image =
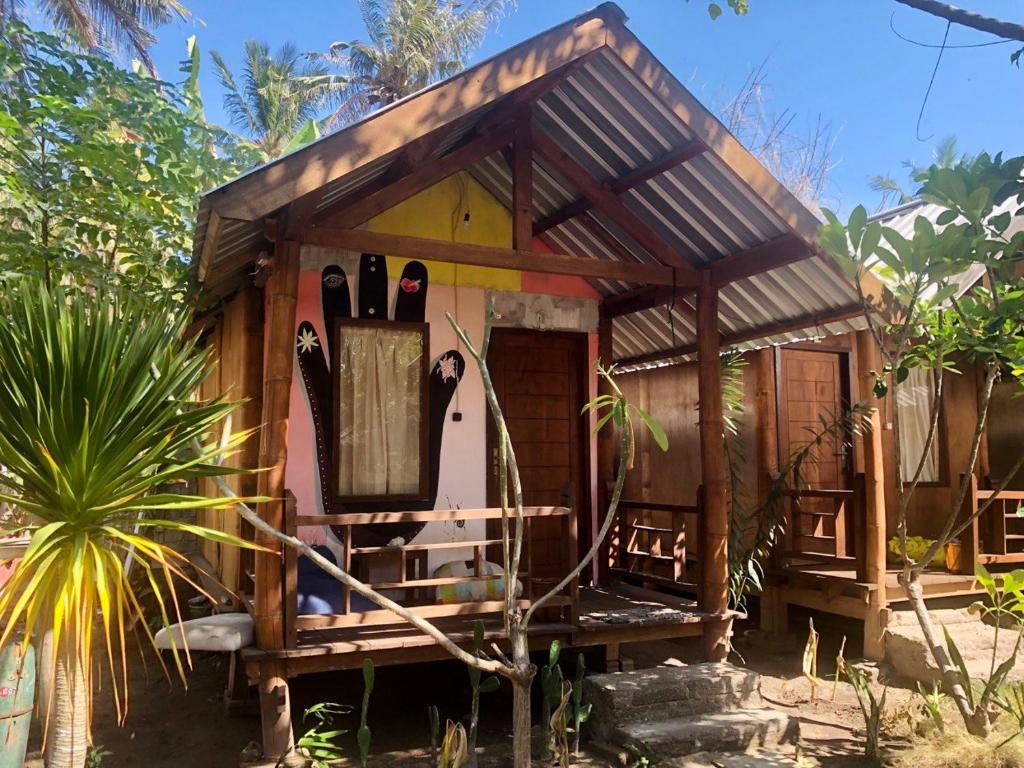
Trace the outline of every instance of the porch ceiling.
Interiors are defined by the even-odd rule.
[[[565,163],[535,150],[533,158],[533,217],[535,234],[558,253],[613,261],[664,264],[666,254],[677,259],[677,274],[727,264],[754,249],[753,267],[743,269],[720,287],[720,320],[723,342],[748,346],[860,329],[864,322],[855,313],[857,291],[816,248],[817,219],[794,198],[631,36],[617,7],[607,3],[456,76],[375,113],[359,122],[206,194],[201,201],[194,257],[200,279],[223,293],[245,276],[265,245],[265,217],[287,204],[307,200],[310,219],[328,215],[340,202],[367,195],[411,169],[440,158],[505,121],[519,99],[532,104],[532,131],[554,144],[601,186],[587,194],[565,176]],[[640,365],[686,358],[696,343],[694,295],[681,293],[672,302],[670,289],[656,303],[613,319],[613,357]],[[451,116],[413,131],[405,142],[377,156],[347,159],[344,172],[330,179],[333,150],[346,146],[346,135],[378,127],[383,132],[405,112],[417,115],[417,99],[440,101],[457,84],[456,97],[475,87],[479,101],[445,109]],[[507,151],[496,151],[466,167],[505,207],[512,208],[512,175]],[[592,278],[601,295],[644,294],[641,284]],[[481,89],[478,82],[497,72],[522,72],[532,66],[536,76],[511,77],[514,88]],[[626,208],[610,216],[608,205],[594,205],[594,195],[613,194]],[[325,182],[307,189],[295,180],[299,168],[304,178],[321,167]],[[258,200],[241,197],[255,188]],[[552,58],[546,67],[535,59]],[[568,41],[570,51],[558,58]]]

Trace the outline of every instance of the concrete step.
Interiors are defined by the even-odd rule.
[[[798,764],[792,757],[775,752],[767,751],[762,751],[755,754],[737,753],[730,754],[712,753],[699,753],[679,758],[669,759],[659,764],[660,768],[707,768],[711,765],[715,768],[798,768]]]
[[[679,667],[660,667],[627,672],[592,675],[585,679],[584,699],[594,704],[589,726],[595,738],[603,740],[615,728],[627,723],[642,723],[761,706],[758,690],[759,678],[756,672],[722,663],[702,663]]]
[[[707,714],[685,718],[672,718],[649,722],[624,724],[614,729],[606,743],[617,745],[631,761],[638,754],[662,760],[690,755],[702,752],[721,753],[750,752],[761,749],[771,750],[786,745],[795,745],[799,740],[799,721],[781,712],[763,708],[754,708]],[[635,749],[632,753],[627,750],[630,746]]]

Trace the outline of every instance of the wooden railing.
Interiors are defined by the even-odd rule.
[[[617,536],[618,545],[616,575],[639,578],[652,585],[676,587],[696,591],[699,580],[690,575],[696,572],[697,543],[702,539],[701,486],[698,490],[697,505],[686,505],[621,498],[618,505]]]
[[[864,475],[858,474],[851,489],[789,489],[785,491],[785,532],[783,558],[842,565],[855,569],[860,581],[866,574],[863,546],[865,539],[866,512],[864,508]]]
[[[1024,517],[1018,515],[1018,510],[1024,507],[1024,491],[1003,490],[997,494],[994,490],[980,488],[977,478],[972,476],[961,514],[960,520],[974,519],[961,536],[961,550],[960,573],[973,574],[978,563],[987,566],[1024,563]],[[986,507],[980,516],[975,516],[982,507]]]
[[[481,570],[489,549],[500,553],[501,538],[431,543],[409,543],[399,546],[353,546],[353,532],[360,525],[421,522],[495,521],[502,517],[501,508],[381,512],[320,515],[298,515],[292,497],[286,505],[285,530],[293,536],[302,526],[331,526],[339,536],[343,547],[341,568],[376,590],[385,592],[416,614],[428,618],[460,617],[501,612],[504,608],[503,599],[445,603],[436,602],[435,597],[437,587],[501,580],[501,575],[484,575]],[[575,517],[567,507],[527,507],[523,510],[525,521],[523,558],[518,579],[522,586],[520,604],[524,607],[556,584],[577,562]],[[400,624],[404,621],[390,611],[376,608],[353,610],[353,591],[339,583],[343,611],[339,614],[319,615],[298,615],[297,554],[289,548],[285,552],[284,588],[286,644],[294,645],[299,630]],[[472,552],[472,575],[435,577],[428,571],[431,552],[451,552],[456,560],[459,550]],[[531,544],[531,529],[542,520],[557,521],[559,526],[560,555],[556,563],[535,553]],[[567,612],[566,620],[574,622],[578,616],[578,580],[574,580],[562,593],[546,603],[542,612]],[[386,578],[373,577],[373,571],[391,571]],[[500,563],[500,555],[492,559]]]

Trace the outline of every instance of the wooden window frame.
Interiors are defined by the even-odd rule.
[[[340,506],[373,502],[389,504],[403,502],[428,502],[430,493],[430,405],[429,401],[430,349],[429,323],[375,320],[356,318],[335,318],[332,331],[330,393],[333,430],[332,443],[329,447],[330,453],[330,495],[332,504]],[[339,461],[338,443],[340,432],[341,403],[338,395],[340,372],[336,356],[341,353],[340,335],[345,328],[368,328],[419,332],[422,340],[420,396],[420,452],[419,485],[417,492],[406,494],[354,495],[341,496],[338,491]]]

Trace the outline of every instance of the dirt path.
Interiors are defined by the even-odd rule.
[[[258,715],[231,717],[224,713],[221,697],[227,674],[223,656],[199,655],[186,692],[179,681],[168,682],[153,663],[147,673],[135,670],[128,715],[124,727],[117,726],[108,690],[100,693],[96,700],[95,741],[111,754],[102,761],[101,767],[138,766],[149,768],[219,768],[238,765],[248,745],[259,738]],[[809,683],[799,672],[802,648],[773,648],[761,644],[743,650],[746,664],[762,674],[762,694],[766,703],[801,719],[803,754],[825,768],[844,768],[862,765],[863,723],[852,687],[841,682],[834,692],[830,678],[822,682],[813,701]],[[422,766],[427,763],[427,706],[437,704],[443,719],[462,717],[466,711],[469,694],[465,670],[455,662],[379,669],[370,715],[376,766]],[[293,681],[292,692],[296,730],[300,731],[302,710],[313,703],[329,700],[357,706],[363,689],[359,672],[320,675]],[[510,694],[504,690],[483,697],[481,717],[481,768],[508,766]],[[688,663],[698,660],[699,648],[693,643],[663,643],[625,646],[623,650],[639,666]],[[892,719],[907,711],[913,695],[910,690],[890,687],[886,704]],[[354,734],[359,720],[356,712],[338,724],[351,731],[341,739],[347,755],[357,755]],[[821,649],[819,674],[826,678],[833,669],[834,650]],[[575,764],[595,768],[608,762],[592,755]],[[37,754],[26,766],[42,768]],[[38,727],[32,745],[39,747]]]

